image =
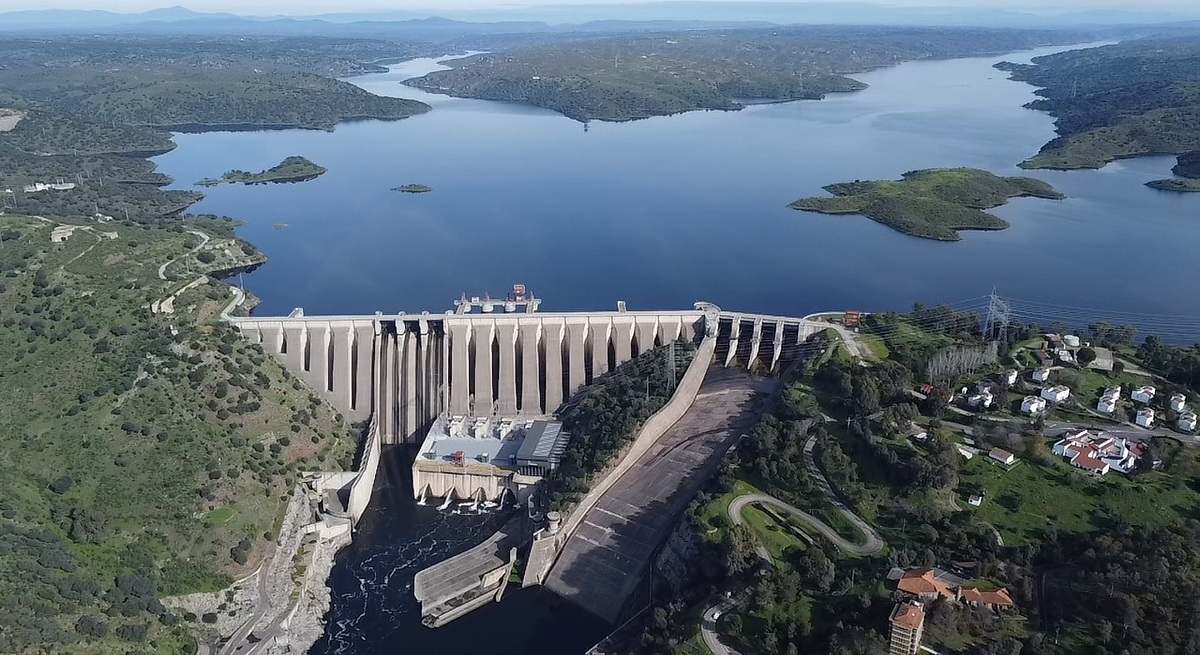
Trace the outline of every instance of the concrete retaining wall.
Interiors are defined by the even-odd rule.
[[[697,349],[692,361],[671,398],[660,410],[647,419],[623,459],[596,484],[571,512],[564,522],[556,543],[556,549],[561,549],[592,507],[649,448],[684,415],[694,402],[713,359],[716,343],[715,336],[706,336]],[[538,573],[538,583],[543,582],[553,563],[553,558],[549,558],[544,570]]]
[[[368,429],[367,443],[358,473],[351,483],[348,504],[348,508],[352,521],[356,525],[369,504],[371,497],[380,461],[382,444],[377,424],[373,419]]]

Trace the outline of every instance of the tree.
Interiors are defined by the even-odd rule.
[[[1083,347],[1078,350],[1076,354],[1076,360],[1082,368],[1087,368],[1090,364],[1096,360],[1097,354],[1093,348],[1089,347]]]

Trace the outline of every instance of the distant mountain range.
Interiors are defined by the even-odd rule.
[[[440,17],[413,11],[362,13],[332,13],[307,16],[249,16],[226,13],[203,13],[176,6],[137,13],[121,13],[98,10],[31,10],[0,13],[0,32],[48,33],[95,32],[290,35],[440,39],[474,35],[738,28],[790,24],[924,25],[1053,28],[1111,25],[1148,25],[1200,20],[1200,6],[1191,14],[1127,11],[1091,11],[1042,15],[1011,10],[962,7],[896,7],[861,2],[744,2],[680,0],[633,4],[550,5],[521,8],[448,12]]]

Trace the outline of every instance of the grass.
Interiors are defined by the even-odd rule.
[[[240,170],[231,170],[226,172],[219,178],[202,180],[196,184],[202,186],[214,186],[225,183],[244,184],[248,185],[257,184],[297,182],[314,179],[325,173],[326,169],[301,156],[289,156],[280,163],[270,168],[256,173]]]
[[[1005,204],[1009,198],[1028,196],[1049,199],[1060,199],[1065,197],[1043,181],[1022,177],[1000,177],[979,169],[956,168],[952,169],[930,169],[906,172],[899,181],[862,181],[834,184],[824,187],[835,197],[816,197],[799,199],[790,204],[793,209],[830,214],[860,214],[908,235],[937,240],[951,241],[960,240],[959,229],[998,230],[1008,227],[1007,223],[984,210]]]
[[[1051,526],[1062,532],[1095,530],[1095,514],[1104,507],[1132,524],[1155,526],[1172,524],[1191,516],[1200,499],[1200,493],[1188,485],[1185,477],[1156,472],[1146,473],[1130,479],[1116,472],[1099,479],[1088,477],[1057,458],[1048,466],[1027,461],[1007,472],[977,457],[963,464],[960,473],[960,481],[985,489],[985,503],[979,508],[970,508],[982,519],[992,524],[1001,532],[1006,544],[1017,545],[1037,542],[1043,530]]]

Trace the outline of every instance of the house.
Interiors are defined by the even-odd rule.
[[[975,507],[980,507],[983,501],[983,495],[971,495],[968,500],[968,504],[969,504]]]
[[[1047,401],[1056,402],[1061,402],[1066,400],[1070,395],[1070,389],[1063,385],[1056,385],[1049,387],[1043,388],[1040,394],[1041,398]]]
[[[1023,414],[1036,415],[1045,411],[1047,404],[1044,399],[1034,396],[1027,396],[1022,400],[1021,410]]]
[[[1005,588],[992,591],[985,591],[972,587],[965,587],[960,590],[960,601],[974,607],[982,607],[998,611],[1011,608],[1015,605],[1011,596]]]
[[[1058,360],[1064,363],[1071,364],[1075,363],[1075,357],[1073,351],[1064,348],[1057,351],[1056,354]]]
[[[910,425],[908,432],[909,438],[919,442],[925,442],[928,438],[928,432],[924,429],[914,423]]]
[[[956,448],[960,455],[961,455],[967,460],[971,460],[979,451],[976,449],[967,446],[961,445],[956,445]]]
[[[1140,387],[1132,392],[1131,397],[1136,402],[1144,404],[1149,404],[1154,398],[1156,391],[1155,387],[1148,385]]]
[[[1169,405],[1171,410],[1177,412],[1183,412],[1186,408],[1186,397],[1182,394],[1176,393],[1171,396]]]
[[[1118,400],[1116,397],[1105,395],[1100,398],[1097,403],[1096,410],[1101,413],[1110,414],[1115,411]]]
[[[1065,346],[1069,348],[1079,348],[1081,344],[1080,338],[1076,335],[1067,334],[1063,336],[1062,341]]]
[[[1050,369],[1044,367],[1033,370],[1031,374],[1031,379],[1036,383],[1044,383],[1049,379],[1050,373]]]
[[[1144,407],[1138,411],[1135,422],[1138,425],[1144,428],[1152,428],[1155,418],[1155,409],[1148,407]]]
[[[1014,369],[1010,369],[1005,372],[1004,377],[1006,384],[1010,386],[1016,383],[1018,376],[1018,371]]]
[[[895,606],[889,618],[890,625],[888,655],[917,655],[921,650],[921,640],[925,615],[921,604],[913,601],[904,601]]]
[[[1112,396],[1117,399],[1120,399],[1121,395],[1121,387],[1119,386],[1108,387],[1104,392],[1104,396]]]
[[[972,395],[967,398],[967,405],[972,408],[983,409],[990,408],[993,402],[994,398],[993,394],[988,389],[984,389],[977,393]]]
[[[1197,424],[1197,414],[1191,411],[1185,411],[1180,413],[1177,422],[1177,427],[1180,431],[1191,432],[1196,430]]]
[[[998,448],[993,448],[988,455],[991,460],[1005,466],[1013,466],[1016,462],[1015,455],[1005,450]]]
[[[1127,474],[1135,470],[1139,460],[1146,450],[1142,443],[1130,444],[1126,439],[1086,430],[1068,433],[1052,447],[1054,454],[1067,459],[1074,466],[1090,473],[1102,476],[1113,470]]]
[[[940,597],[948,599],[954,599],[956,594],[954,581],[945,579],[936,569],[926,567],[913,569],[904,572],[897,584],[897,590],[923,600],[934,600]]]

